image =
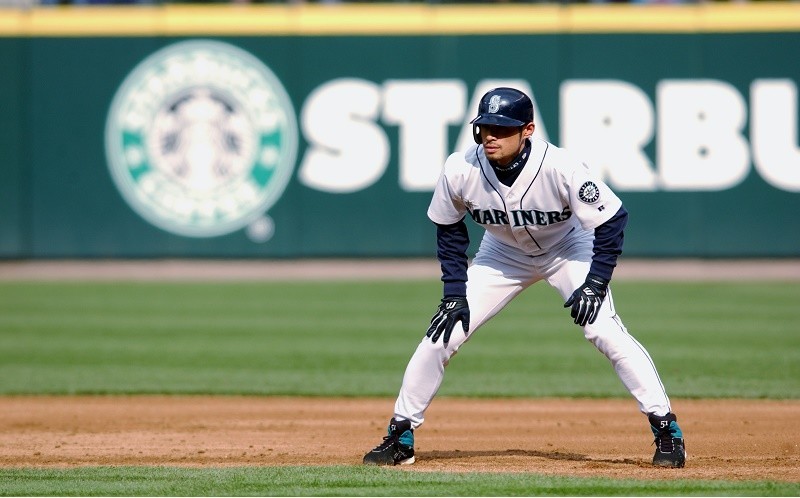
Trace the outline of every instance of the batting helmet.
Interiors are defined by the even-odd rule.
[[[473,126],[473,136],[476,143],[481,144],[479,124],[487,124],[508,127],[518,127],[523,126],[533,121],[533,105],[531,99],[524,93],[516,89],[507,87],[499,87],[488,91],[481,99],[478,108],[478,116],[470,122]]]

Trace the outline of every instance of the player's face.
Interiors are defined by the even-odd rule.
[[[522,127],[506,127],[494,125],[480,125],[480,134],[485,153],[488,159],[493,161],[500,165],[506,165],[512,161],[521,151],[525,144],[525,139],[532,135],[534,124],[530,123]]]

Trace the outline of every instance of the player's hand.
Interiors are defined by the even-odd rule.
[[[574,291],[564,305],[565,308],[571,307],[571,315],[575,323],[581,326],[594,323],[599,313],[603,301],[607,293],[608,281],[593,274],[588,274],[586,280],[583,285]]]
[[[432,343],[436,343],[439,337],[443,335],[443,344],[449,343],[451,334],[456,322],[460,321],[465,335],[469,328],[470,313],[466,297],[445,297],[442,301],[431,320],[430,325],[425,335],[430,338]]]

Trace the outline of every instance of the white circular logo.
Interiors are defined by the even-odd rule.
[[[126,201],[140,216],[161,229],[184,236],[209,237],[231,233],[254,222],[265,223],[264,214],[281,196],[293,172],[297,150],[298,132],[294,109],[284,87],[267,66],[246,51],[225,43],[205,40],[196,40],[173,44],[149,56],[129,74],[115,95],[107,119],[105,140],[107,159],[112,178]]]

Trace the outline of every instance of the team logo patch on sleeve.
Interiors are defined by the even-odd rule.
[[[594,203],[598,201],[600,197],[600,192],[596,184],[591,181],[586,181],[580,188],[578,192],[578,196],[580,200],[586,203],[590,204]]]

